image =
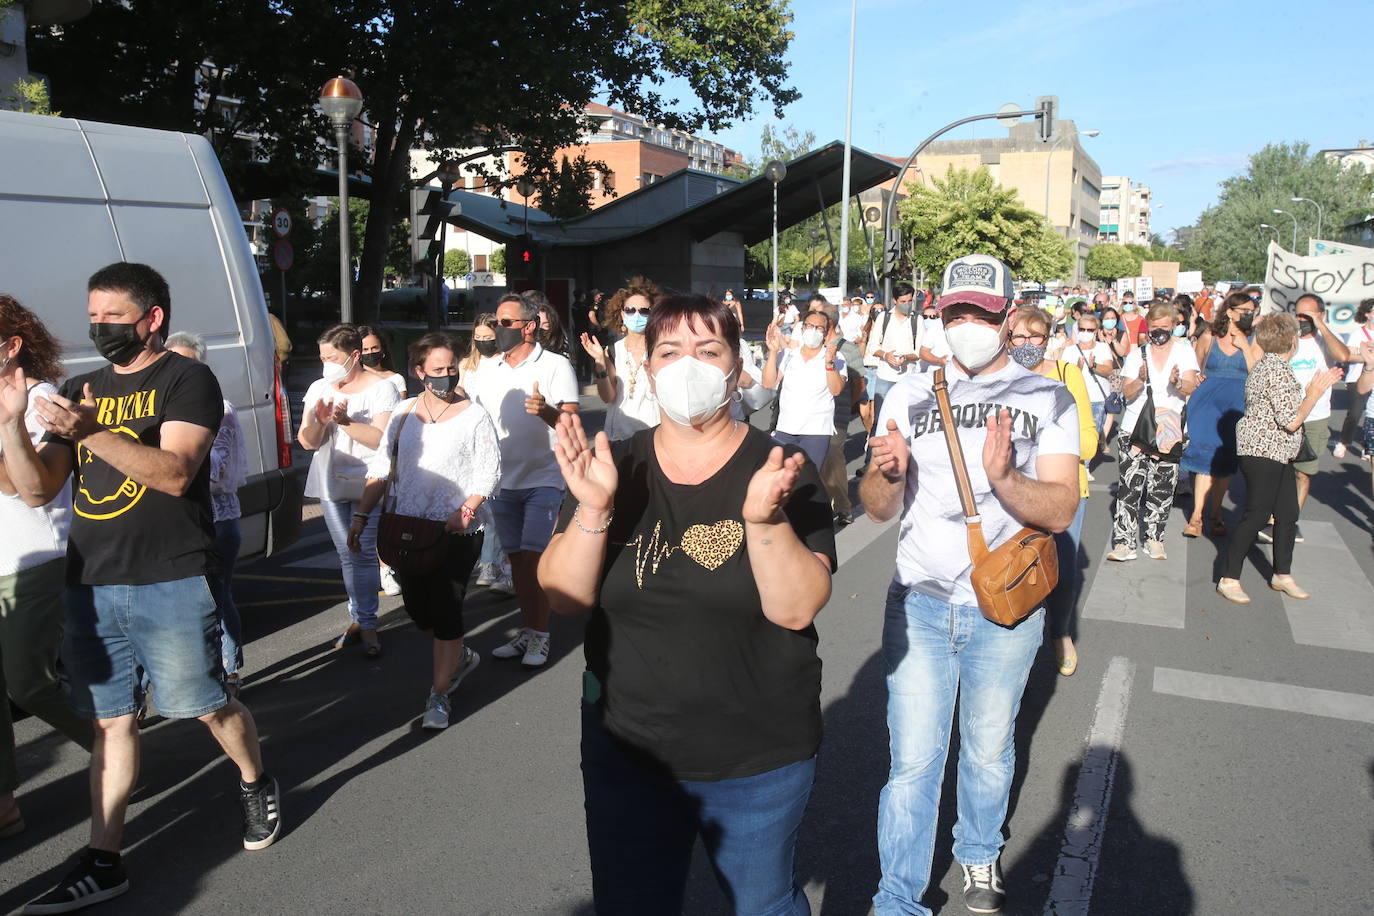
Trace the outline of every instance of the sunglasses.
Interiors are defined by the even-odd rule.
[[[928,319],[935,319],[939,317],[938,313],[934,312],[927,313],[923,313],[923,318]]]
[[[499,319],[497,323],[502,327],[506,328],[510,328],[526,324],[530,321],[525,319],[504,318],[503,319]]]
[[[627,307],[622,309],[622,315],[640,315],[649,316],[651,308],[649,305],[644,307]]]

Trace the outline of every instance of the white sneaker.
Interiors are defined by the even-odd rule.
[[[1333,457],[1337,459],[1343,459],[1347,453],[1347,446],[1342,442],[1338,441],[1333,449]]]
[[[446,692],[449,696],[454,693],[464,678],[477,667],[481,659],[480,654],[465,645],[463,658],[448,687]]]
[[[516,593],[511,576],[507,573],[501,575],[490,584],[490,591],[510,595],[515,595]]]
[[[1150,558],[1156,560],[1162,560],[1167,559],[1167,554],[1164,545],[1161,541],[1153,540],[1146,540],[1144,547],[1145,553]]]
[[[1124,562],[1136,560],[1137,556],[1135,549],[1126,545],[1117,545],[1106,555],[1106,559],[1117,562]]]
[[[387,596],[395,596],[401,594],[401,587],[395,576],[394,571],[388,566],[380,566],[380,575],[382,590]]]
[[[432,730],[443,730],[449,726],[450,718],[451,704],[447,695],[430,693],[427,700],[422,721],[422,728]]]
[[[548,633],[538,633],[534,631],[529,631],[529,640],[522,659],[522,666],[526,668],[536,668],[541,667],[547,662],[550,649],[550,638]]]
[[[497,579],[497,574],[495,564],[479,564],[477,567],[477,576],[474,584],[480,587],[489,586]]]
[[[493,658],[508,659],[523,656],[530,642],[531,632],[523,627],[516,636],[507,643],[490,651]]]

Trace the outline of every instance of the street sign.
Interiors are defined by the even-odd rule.
[[[282,239],[275,243],[273,247],[273,259],[278,269],[285,271],[290,270],[294,262],[294,250],[292,245],[287,239]]]
[[[997,119],[999,123],[1006,127],[1011,127],[1020,122],[1020,115],[1010,115],[1011,112],[1018,112],[1022,110],[1019,104],[1012,102],[1007,102],[998,109],[1000,115]]]
[[[286,209],[278,207],[273,213],[273,229],[278,238],[284,239],[289,235],[292,228],[292,220],[290,215]]]

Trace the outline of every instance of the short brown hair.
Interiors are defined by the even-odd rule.
[[[1265,353],[1286,354],[1294,345],[1297,339],[1299,329],[1297,320],[1291,315],[1281,312],[1273,312],[1261,318],[1254,326],[1255,341]]]
[[[340,323],[329,328],[319,337],[317,343],[331,345],[342,352],[349,353],[362,350],[362,336],[358,327],[350,323]]]
[[[1019,310],[1016,317],[1016,324],[1024,324],[1035,332],[1048,336],[1053,325],[1053,321],[1050,315],[1045,310],[1035,307],[1027,307]]]
[[[422,365],[434,349],[446,349],[458,356],[459,349],[453,338],[445,332],[429,332],[415,341],[409,346],[408,353],[409,364],[412,369]]]
[[[16,335],[23,341],[16,360],[27,377],[55,384],[64,375],[61,363],[61,346],[37,316],[11,296],[0,293],[0,343]]]
[[[705,326],[724,339],[737,359],[740,354],[740,326],[734,310],[715,300],[701,294],[674,294],[660,297],[653,305],[648,324],[645,331],[647,352],[652,353],[659,336],[675,328],[684,321],[691,326]]]

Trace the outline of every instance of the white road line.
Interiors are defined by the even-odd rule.
[[[838,563],[841,567],[865,549],[895,524],[900,517],[900,513],[892,519],[880,523],[865,515],[857,517],[854,522],[839,533],[836,538],[836,551]]]
[[[1187,543],[1176,520],[1165,532],[1166,560],[1151,560],[1142,548],[1137,548],[1137,560],[1117,563],[1105,558],[1111,547],[1110,542],[1104,545],[1092,586],[1083,603],[1081,617],[1178,629],[1184,628],[1186,620],[1187,566]]]
[[[1153,688],[1156,693],[1283,711],[1300,713],[1374,724],[1374,697],[1336,691],[1160,667],[1155,669]]]
[[[1073,804],[1065,825],[1064,840],[1054,872],[1049,895],[1043,912],[1055,916],[1087,916],[1102,847],[1136,666],[1124,656],[1111,658],[1105,673],[1077,779]]]
[[[1371,585],[1334,524],[1320,521],[1303,521],[1302,526],[1305,542],[1295,546],[1292,572],[1296,581],[1312,591],[1314,598],[1305,600],[1293,599],[1284,594],[1283,603],[1294,640],[1297,644],[1369,653],[1374,653],[1374,602],[1371,598]]]

